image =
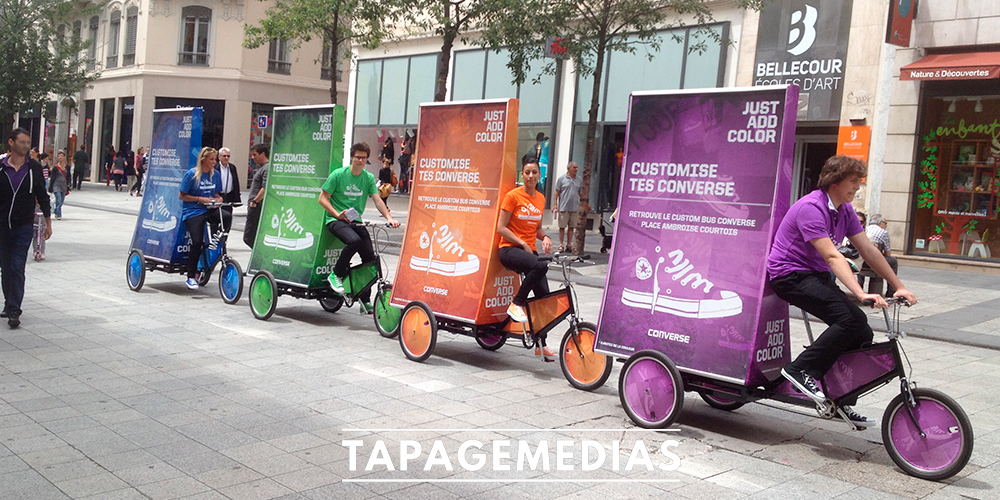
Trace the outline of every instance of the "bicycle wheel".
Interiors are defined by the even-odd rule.
[[[570,328],[563,337],[560,346],[560,365],[564,376],[574,388],[586,391],[592,391],[604,385],[609,377],[613,368],[614,358],[610,356],[597,353],[593,350],[596,333],[596,326],[591,323],[581,322],[578,326],[578,331],[574,342],[574,328]]]
[[[681,410],[684,401],[683,384],[680,374],[673,363],[659,351],[643,350],[632,355],[623,366],[619,379],[619,394],[621,403],[626,413],[635,424],[643,428],[665,428],[675,421]]]
[[[126,277],[129,288],[133,291],[139,291],[143,286],[146,272],[144,256],[140,250],[136,249],[131,252],[127,260],[126,271]]]
[[[723,397],[705,392],[699,392],[699,394],[704,401],[710,406],[717,409],[727,411],[732,411],[741,408],[745,403]]]
[[[435,317],[427,305],[419,301],[413,301],[403,309],[400,325],[399,342],[404,355],[411,360],[421,362],[425,360],[431,355],[436,344],[437,326]]]
[[[219,275],[219,286],[220,294],[225,303],[232,305],[237,303],[241,297],[243,290],[243,272],[237,261],[234,259],[227,258],[223,263]]]
[[[261,320],[268,320],[275,313],[277,298],[277,287],[274,279],[270,272],[265,270],[261,270],[254,275],[250,285],[250,307],[255,317]]]
[[[398,308],[394,307],[390,304],[391,292],[391,286],[388,286],[379,291],[375,299],[374,308],[374,321],[376,328],[380,335],[386,338],[395,338],[398,334],[402,310]]]
[[[322,308],[327,312],[334,313],[340,310],[344,304],[344,298],[341,296],[331,296],[319,299],[319,302]]]
[[[969,460],[973,449],[973,430],[967,414],[954,399],[936,390],[918,388],[911,390],[916,404],[911,409],[913,416],[912,420],[902,393],[896,396],[889,404],[883,416],[882,429],[883,444],[892,459],[906,474],[923,479],[937,481],[950,477],[962,470]]]
[[[477,336],[474,338],[481,348],[490,351],[495,351],[501,348],[507,342],[507,336],[505,332],[501,331],[497,331],[496,333],[490,333]]]

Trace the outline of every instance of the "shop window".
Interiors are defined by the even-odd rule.
[[[82,22],[78,20],[74,22],[73,29],[73,41],[78,47],[82,39]],[[74,57],[74,62],[79,64],[79,53],[76,53]]]
[[[196,6],[189,6],[182,9],[182,41],[179,56],[179,65],[209,66],[209,42],[212,11],[206,7]]]
[[[107,54],[105,68],[118,68],[120,34],[121,28],[121,10],[115,10],[110,14],[107,47]]]
[[[915,252],[997,260],[1000,255],[1000,207],[998,201],[1000,190],[1000,129],[995,118],[1000,115],[1000,97],[956,98],[928,98],[925,123],[920,139],[920,161],[916,178],[915,197],[917,206],[915,211],[912,248]]]

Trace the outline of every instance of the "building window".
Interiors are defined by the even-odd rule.
[[[121,24],[121,14],[120,10],[114,10],[110,15],[107,47],[106,68],[116,68],[118,65]]]
[[[138,7],[133,6],[127,10],[126,19],[126,36],[125,49],[123,57],[123,66],[129,66],[135,64],[136,41],[137,35],[137,27]]]
[[[82,22],[78,20],[74,22],[73,33],[73,40],[74,44],[78,47],[82,39]],[[75,63],[79,64],[79,57],[80,55],[78,51],[75,55],[74,60]]]
[[[88,71],[92,71],[95,69],[97,53],[99,22],[99,17],[95,15],[90,18],[88,30],[88,40],[90,44],[87,50],[87,58],[86,67]]]
[[[332,53],[332,47],[328,40],[324,40],[321,64],[321,79],[327,80],[331,80],[331,60],[336,60],[335,76],[337,82],[341,82],[343,74],[343,60],[337,55]]]
[[[179,54],[179,65],[190,65],[209,66],[209,37],[211,17],[211,9],[198,6],[189,6],[182,9],[183,30],[181,50]]]
[[[290,44],[287,40],[274,38],[276,39],[271,39],[269,47],[268,70],[269,73],[285,74],[286,75],[290,74],[291,64],[290,59],[291,49]]]

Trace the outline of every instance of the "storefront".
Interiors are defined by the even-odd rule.
[[[901,69],[901,80],[922,80],[917,147],[917,162],[913,189],[911,226],[909,248],[912,254],[1000,262],[1000,225],[998,221],[1000,185],[1000,79],[1000,53],[934,54]]]

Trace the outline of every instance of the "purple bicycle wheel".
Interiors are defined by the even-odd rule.
[[[925,389],[914,389],[913,394],[917,404],[911,408],[913,415],[911,419],[902,394],[893,399],[886,411],[883,423],[883,441],[890,456],[898,466],[910,475],[930,480],[941,480],[956,474],[967,464],[973,448],[973,434],[971,425],[965,412],[953,399],[937,391]]]
[[[644,428],[661,428],[669,426],[679,415],[683,402],[683,382],[674,364],[662,353],[647,350],[634,354],[623,366],[619,380],[619,393],[621,402],[626,413],[635,424]]]

